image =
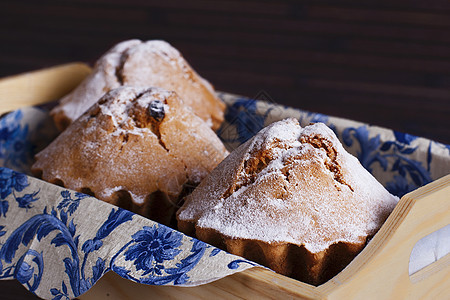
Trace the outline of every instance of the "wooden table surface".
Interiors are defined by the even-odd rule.
[[[252,97],[263,92],[275,102],[303,109],[352,119],[386,127],[450,144],[450,2],[441,0],[423,1],[393,0],[370,0],[366,1],[346,0],[267,1],[207,0],[176,1],[112,0],[69,0],[65,1],[1,0],[0,8],[0,77],[74,61],[93,62],[115,43],[129,38],[152,39],[164,39],[180,50],[193,67],[220,90]],[[0,285],[3,299],[34,299],[17,284],[2,281]]]

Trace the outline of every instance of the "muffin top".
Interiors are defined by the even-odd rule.
[[[47,181],[61,184],[68,188],[93,194],[98,198],[110,202],[115,193],[126,191],[134,202],[141,205],[152,192],[160,191],[170,196],[179,196],[185,183],[198,184],[228,153],[222,143],[209,126],[184,105],[176,93],[159,88],[120,87],[109,92],[64,131],[46,148],[36,155],[36,160],[31,170]]]
[[[108,51],[97,61],[93,71],[73,92],[62,98],[59,104],[51,112],[57,126],[60,130],[64,129],[86,111],[104,94],[110,90],[124,85],[141,87],[159,87],[176,92],[191,109],[214,129],[218,128],[223,120],[224,103],[215,95],[212,85],[196,73],[177,50],[168,43],[160,40],[152,40],[144,42],[139,40],[128,40],[118,44]]]
[[[214,170],[202,182],[187,199],[176,215],[179,221],[195,223],[196,227],[213,229],[229,238],[258,240],[271,243],[290,243],[303,246],[313,253],[317,253],[338,242],[355,243],[362,243],[367,236],[376,232],[390,213],[399,199],[390,194],[359,162],[355,157],[346,152],[332,130],[322,123],[318,123],[302,128],[296,119],[286,119],[270,125],[262,130],[258,134],[235,150]]]

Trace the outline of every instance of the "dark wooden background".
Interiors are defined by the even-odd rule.
[[[200,74],[214,84],[217,89],[252,97],[264,90],[275,102],[299,108],[371,123],[450,144],[450,1],[378,0],[359,1],[355,0],[276,1],[198,0],[182,1],[106,0],[37,1],[0,0],[0,77],[74,61],[93,62],[116,42],[132,38],[166,40],[181,51],[185,57]],[[0,282],[1,298],[16,299],[27,298],[27,294],[17,289],[18,284],[13,285]]]

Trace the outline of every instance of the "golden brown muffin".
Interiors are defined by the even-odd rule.
[[[357,159],[345,151],[335,135],[326,125],[319,123],[302,128],[296,119],[287,119],[272,124],[235,150],[207,176],[186,200],[177,213],[178,226],[181,231],[233,253],[262,264],[280,273],[314,285],[323,283],[341,271],[363,248],[367,239],[379,229],[397,202],[397,197],[393,196],[368,172],[362,167]]]
[[[59,104],[51,112],[57,126],[61,130],[65,129],[68,125],[80,116],[104,94],[110,90],[125,85],[143,87],[160,87],[177,93],[183,100],[197,115],[208,123],[215,131],[223,121],[225,105],[215,94],[212,85],[197,74],[189,65],[178,51],[165,41],[155,40],[144,42],[137,40],[129,40],[118,44],[111,49],[98,60],[91,75],[86,78],[76,89],[62,99]]]
[[[93,195],[100,199],[132,210],[167,225],[176,208],[177,200],[186,185],[197,185],[228,153],[222,143],[209,126],[189,109],[185,107],[176,93],[157,88],[144,88],[120,87],[109,92],[64,131],[46,148],[36,155],[36,161],[31,168],[33,172],[48,182],[59,184],[68,188]]]

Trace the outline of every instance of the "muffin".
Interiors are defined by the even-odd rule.
[[[346,152],[333,132],[324,124],[318,123],[302,128],[296,119],[287,119],[272,124],[235,150],[206,177],[201,183],[186,199],[185,203],[177,212],[178,227],[181,231],[235,254],[257,262],[270,268],[277,272],[314,285],[324,283],[339,272],[362,250],[368,239],[379,229],[398,201],[397,197],[391,195],[369,172],[365,170],[356,158]]]
[[[225,105],[216,95],[211,84],[197,74],[189,65],[178,51],[165,41],[155,40],[144,42],[137,40],[129,40],[118,44],[111,49],[98,60],[91,75],[86,78],[76,89],[62,99],[59,103],[51,112],[57,127],[62,130],[79,117],[103,95],[110,90],[124,85],[150,87],[148,86],[160,87],[171,91],[175,91],[192,110],[215,130],[223,122]]]
[[[178,199],[188,188],[195,187],[228,153],[221,141],[207,124],[186,107],[176,93],[159,88],[120,87],[109,92],[64,131],[48,146],[36,155],[36,160],[32,167],[32,172],[46,181],[88,194],[149,217],[163,224],[169,224],[177,208]]]

